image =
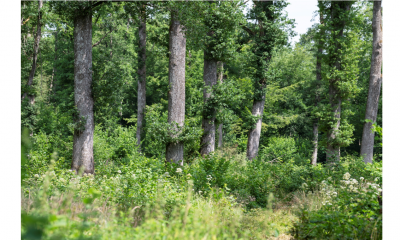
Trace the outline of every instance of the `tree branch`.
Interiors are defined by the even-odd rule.
[[[111,31],[106,33],[98,42],[92,45],[92,48],[100,44],[103,39],[110,33],[113,31],[111,29]]]
[[[92,10],[94,8],[106,2],[104,1],[99,1],[91,5],[90,9]]]
[[[240,24],[240,25],[242,28],[244,30],[250,34],[252,36],[256,35],[255,34],[252,30],[243,24]]]

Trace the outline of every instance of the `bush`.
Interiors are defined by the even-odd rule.
[[[303,210],[299,222],[295,224],[293,231],[296,239],[382,239],[382,221],[381,208],[378,199],[382,191],[379,184],[367,181],[362,176],[358,180],[350,177],[350,173],[345,173],[342,180],[340,180],[340,184],[334,183],[332,176],[321,182],[321,192],[323,196],[322,208],[314,212]],[[308,187],[305,183],[303,187]],[[377,177],[376,182],[380,181]]]

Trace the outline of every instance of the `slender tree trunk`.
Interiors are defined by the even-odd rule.
[[[33,79],[35,74],[37,63],[37,57],[39,49],[39,45],[41,38],[41,22],[42,16],[41,9],[43,6],[43,0],[39,0],[38,5],[38,18],[37,31],[34,43],[33,60],[32,67],[29,75],[27,85],[29,89],[33,83]],[[30,104],[34,104],[35,99],[35,95],[28,95],[29,100]],[[27,93],[25,92],[22,97],[22,101],[27,95]]]
[[[145,113],[146,99],[146,9],[146,5],[141,5],[140,9],[139,20],[139,31],[138,29],[139,37],[139,56],[138,73],[139,77],[138,86],[138,97],[137,102],[138,106],[137,115],[137,131],[136,136],[137,140],[137,144],[140,150],[141,139],[143,134],[144,117]]]
[[[219,133],[218,142],[218,148],[222,148],[223,142],[223,125],[224,124],[220,123],[218,129],[218,135]],[[223,83],[223,62],[218,61],[220,62],[217,63],[218,71],[218,81],[221,83]]]
[[[320,101],[319,91],[320,83],[322,79],[321,72],[321,58],[323,50],[322,47],[323,44],[322,39],[319,39],[319,46],[317,54],[316,73],[316,89],[315,102],[315,106],[317,107]],[[318,151],[318,137],[319,119],[315,117],[313,125],[313,151],[311,163],[312,165],[316,165],[317,163]],[[320,24],[323,24],[323,15],[324,14],[320,13]],[[321,32],[320,38],[324,37],[323,36],[323,32]]]
[[[338,131],[340,127],[341,109],[341,104],[342,100],[340,92],[338,85],[338,79],[332,79],[329,84],[329,101],[331,106],[334,119],[334,123],[329,129],[327,137],[328,137],[326,153],[326,158],[328,163],[336,162],[340,162],[340,146],[334,143]],[[337,70],[341,71],[341,45],[337,42],[343,37],[343,33],[345,25],[345,20],[337,22],[334,26],[333,31],[337,31],[339,33],[333,33],[333,37],[336,44],[335,61],[333,67]],[[337,2],[331,1],[331,15],[332,19],[338,19],[340,16],[336,8],[339,8],[344,11],[349,11],[350,9],[351,3],[345,2]]]
[[[247,152],[247,157],[250,161],[258,155],[259,146],[259,142],[261,133],[262,120],[262,116],[264,108],[265,102],[265,95],[263,95],[261,101],[254,100],[253,103],[252,111],[252,115],[255,116],[259,117],[254,128],[250,131],[248,135]]]
[[[382,30],[381,21],[382,17],[381,12],[381,1],[375,1],[373,8],[373,19],[372,23],[373,33],[373,51],[371,63],[370,76],[369,89],[366,110],[365,119],[371,120],[373,122],[376,122],[377,115],[379,103],[380,92],[382,81],[381,67],[382,65]],[[374,142],[374,137],[375,133],[371,132],[372,126],[371,122],[364,122],[363,132],[361,146],[361,150],[360,154],[364,157],[364,163],[372,163]]]
[[[93,144],[94,122],[93,109],[92,80],[92,14],[89,13],[85,15],[76,17],[74,20],[74,92],[75,104],[77,108],[78,114],[75,120],[76,126],[74,133],[73,156],[71,169],[77,171],[82,167],[84,168],[84,173],[94,173]]]
[[[215,145],[215,109],[206,108],[203,114],[202,127],[204,131],[203,135],[201,139],[201,144],[200,155],[208,155],[209,153],[214,151]],[[211,88],[213,86],[217,83],[217,61],[211,59],[207,59],[207,54],[205,50],[204,57],[205,55],[204,64],[204,69],[203,78],[205,85],[203,92],[204,103],[207,104],[207,102],[212,95]]]
[[[58,32],[58,28],[57,31],[55,33],[55,47],[54,51],[55,51],[54,57],[53,68],[51,80],[49,92],[53,95],[54,98],[56,85],[55,81],[55,77],[57,72],[56,64],[57,60],[57,48]]]
[[[337,144],[331,143],[335,140],[337,132],[338,131],[340,126],[341,108],[341,103],[342,99],[339,95],[339,91],[336,86],[333,85],[335,84],[330,84],[329,89],[329,100],[331,107],[333,111],[333,114],[335,121],[334,125],[331,126],[331,128],[328,133],[328,141],[327,145],[326,154],[327,162],[339,162],[340,160],[340,148]]]
[[[171,22],[169,32],[169,81],[168,104],[168,123],[172,125],[176,122],[179,127],[183,127],[185,115],[185,67],[186,45],[186,39],[184,34],[182,31],[183,27],[176,18],[174,12],[171,12]],[[167,144],[166,151],[166,161],[175,163],[183,166],[183,152],[184,146],[183,142],[175,141]],[[171,134],[172,137],[175,137],[180,133],[176,132]]]

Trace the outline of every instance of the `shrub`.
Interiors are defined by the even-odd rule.
[[[382,191],[379,184],[367,181],[362,176],[359,179],[351,178],[349,173],[344,173],[343,178],[338,185],[334,184],[331,177],[321,182],[321,192],[323,196],[322,208],[313,212],[303,210],[299,222],[295,224],[293,231],[296,239],[382,239],[382,222],[381,207],[378,201],[378,197]],[[303,187],[308,187],[305,183]],[[376,182],[380,181],[376,178]]]

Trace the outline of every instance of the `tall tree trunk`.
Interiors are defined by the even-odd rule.
[[[39,49],[39,45],[41,38],[41,22],[42,16],[41,9],[43,6],[43,0],[39,0],[38,5],[38,10],[37,31],[34,43],[33,60],[32,66],[28,79],[27,85],[30,90],[32,83],[33,85],[33,79],[35,74],[37,63],[37,57]],[[35,95],[28,95],[29,101],[30,99],[30,104],[34,104],[35,99]],[[27,93],[25,92],[22,97],[22,101],[27,95]]]
[[[372,23],[373,33],[373,52],[372,56],[370,74],[369,89],[366,109],[365,118],[372,121],[372,122],[376,122],[377,115],[379,102],[380,92],[382,81],[381,67],[382,65],[382,30],[381,21],[382,17],[381,12],[381,1],[375,1],[373,8],[373,19]],[[371,122],[365,122],[363,127],[363,131],[360,154],[364,157],[364,163],[372,163],[374,142],[374,134],[375,133],[371,132],[372,124]]]
[[[262,116],[264,108],[265,102],[265,93],[262,97],[261,101],[259,101],[255,99],[253,100],[252,115],[255,116],[259,117],[254,128],[250,131],[248,135],[247,152],[247,157],[250,161],[258,155],[259,146],[259,142],[261,133],[262,120]]]
[[[218,148],[222,148],[223,142],[223,125],[224,124],[220,123],[218,129],[218,136],[219,134],[218,141]],[[223,62],[219,61],[217,64],[218,72],[218,81],[221,83],[223,83]]]
[[[202,127],[204,131],[203,135],[201,139],[201,144],[200,155],[206,155],[214,151],[215,145],[215,109],[206,107],[203,114]],[[212,95],[211,88],[213,86],[217,83],[217,61],[212,59],[208,59],[206,51],[205,50],[204,57],[204,69],[203,78],[205,85],[203,92],[204,103],[207,104],[207,102]]]
[[[140,5],[139,24],[139,28],[138,32],[139,36],[139,56],[138,73],[139,77],[138,86],[138,92],[137,90],[138,95],[137,102],[138,106],[137,115],[137,131],[136,136],[137,140],[137,144],[140,150],[141,139],[143,132],[144,119],[146,102],[146,5]]]
[[[57,70],[56,66],[57,58],[57,48],[58,32],[58,28],[57,31],[55,33],[55,46],[54,50],[55,52],[54,57],[53,68],[49,91],[51,95],[53,95],[54,98],[56,85],[55,80]]]
[[[340,162],[340,146],[334,143],[338,131],[340,127],[341,109],[341,104],[342,100],[339,89],[338,84],[339,79],[330,80],[329,87],[329,102],[331,106],[334,120],[334,124],[330,126],[327,137],[328,137],[326,153],[326,158],[328,163],[336,162]],[[333,33],[333,39],[336,45],[335,57],[335,61],[332,67],[340,71],[341,69],[341,45],[339,42],[343,35],[345,24],[345,20],[341,21],[338,21],[333,25],[334,29],[332,30],[338,33]],[[343,11],[349,11],[350,9],[351,3],[345,2],[337,2],[331,1],[331,15],[332,19],[340,19],[340,12],[337,11],[337,9],[341,9]]]
[[[319,45],[317,54],[316,73],[316,87],[315,102],[315,106],[317,107],[320,101],[319,91],[320,83],[322,79],[321,72],[321,58],[323,50],[322,48],[323,42],[321,38],[324,36],[323,32],[321,32],[319,41],[318,45]],[[317,163],[318,151],[318,137],[319,119],[315,117],[313,125],[313,151],[311,163],[312,165],[316,165]],[[323,15],[321,11],[320,16],[320,23],[322,26],[323,22]]]
[[[77,172],[82,166],[84,169],[84,173],[94,173],[93,144],[94,120],[93,111],[92,74],[92,13],[88,13],[84,15],[78,16],[74,19],[74,98],[78,113],[75,119],[76,127],[74,133],[73,156],[71,169]]]
[[[185,67],[186,45],[186,39],[184,34],[182,31],[183,26],[180,23],[176,18],[174,12],[171,12],[171,20],[169,32],[169,81],[168,104],[168,123],[172,125],[176,123],[182,128],[184,124],[185,112]],[[183,165],[183,152],[184,146],[183,142],[175,141],[167,144],[166,151],[166,160],[169,162],[173,162],[180,165]],[[171,134],[172,137],[175,137],[180,133],[176,132]]]

